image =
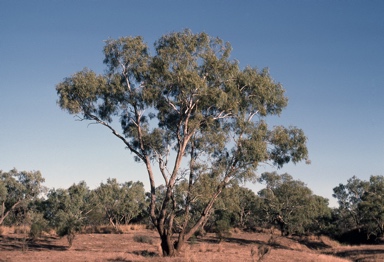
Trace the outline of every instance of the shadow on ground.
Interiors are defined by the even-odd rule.
[[[58,239],[55,237],[47,237],[40,239],[37,241],[33,241],[29,239],[27,239],[23,237],[8,237],[0,236],[0,251],[10,251],[23,250],[27,249],[31,251],[46,251],[44,250],[64,251],[68,249],[67,246],[62,246],[55,244],[51,243]]]

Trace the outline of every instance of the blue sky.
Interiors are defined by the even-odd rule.
[[[302,128],[308,137],[308,143],[311,165],[301,163],[284,167],[278,173],[286,172],[306,183],[316,194],[329,198],[332,206],[336,203],[332,196],[332,188],[354,176],[367,180],[372,175],[384,175],[384,1],[154,1],[16,1],[0,0],[0,170],[7,171],[15,167],[20,170],[40,170],[45,178],[47,187],[65,188],[84,179],[91,188],[110,177],[117,178],[120,182],[141,180],[148,186],[146,173],[143,165],[134,163],[131,153],[124,149],[124,145],[103,127],[80,122],[57,106],[55,85],[85,66],[101,74],[104,70],[102,49],[107,38],[142,35],[150,47],[163,34],[188,28],[196,33],[202,31],[231,43],[233,50],[231,58],[239,60],[241,68],[249,65],[260,68],[268,67],[273,78],[283,84],[290,103],[279,119],[271,119],[271,124],[293,125]],[[255,190],[259,189],[258,185],[248,184]],[[261,166],[259,172],[271,169]]]

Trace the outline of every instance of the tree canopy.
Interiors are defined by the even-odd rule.
[[[338,200],[339,206],[337,210],[338,220],[337,218],[339,234],[348,234],[352,231],[357,231],[359,235],[354,242],[361,243],[363,239],[357,239],[364,237],[366,241],[374,241],[378,238],[384,236],[384,176],[371,176],[368,182],[354,176],[348,180],[346,184],[340,184],[333,189],[334,193],[333,196]]]
[[[31,200],[35,199],[43,192],[44,188],[42,184],[45,180],[39,171],[18,171],[17,169],[13,169],[8,172],[4,172],[0,169],[0,226],[12,211],[19,207],[23,205],[27,205]]]
[[[275,172],[270,173],[266,172],[261,175],[258,181],[266,183],[266,188],[259,191],[259,196],[263,199],[262,203],[261,220],[265,223],[272,222],[276,222],[280,224],[281,233],[292,234],[294,233],[301,234],[308,232],[320,232],[322,227],[324,226],[323,220],[331,217],[331,210],[328,206],[328,199],[313,194],[311,190],[302,182],[298,180],[294,180],[291,175],[284,173],[286,174],[279,175]]]
[[[279,167],[289,162],[295,163],[307,158],[306,138],[301,128],[278,126],[270,128],[265,120],[267,116],[280,114],[287,105],[287,99],[282,85],[272,79],[267,69],[259,70],[253,67],[240,68],[238,61],[230,59],[231,45],[204,33],[193,34],[190,30],[163,35],[154,45],[154,55],[150,55],[150,50],[141,37],[125,37],[107,40],[104,49],[106,72],[100,76],[87,68],[65,79],[57,85],[58,105],[69,113],[78,115],[81,119],[93,121],[107,127],[134,155],[136,160],[141,161],[145,164],[151,188],[150,216],[161,237],[164,255],[173,255],[175,250],[180,250],[183,244],[207,219],[214,202],[225,186],[233,180],[246,181],[255,179],[257,167],[261,163],[269,163]],[[194,185],[206,176],[216,181],[209,200],[206,204],[199,219],[190,223],[188,214],[194,197],[193,193]],[[156,209],[155,165],[159,169],[164,181],[165,188],[160,209]],[[177,206],[174,196],[176,185],[184,180],[188,185],[185,194],[185,201],[183,207]],[[175,231],[174,219],[181,214],[184,218],[177,242],[173,243],[172,236]],[[117,120],[120,124],[120,128],[113,125],[112,120]]]

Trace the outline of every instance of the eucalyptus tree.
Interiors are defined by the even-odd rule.
[[[20,171],[13,169],[8,172],[4,172],[0,169],[0,226],[9,215],[10,215],[12,211],[22,206],[26,206],[29,202],[36,199],[42,193],[44,193],[45,188],[42,184],[45,180],[39,171]]]
[[[366,230],[367,235],[367,239],[373,238],[375,239],[384,236],[384,176],[371,176],[369,180],[368,190],[364,194],[362,197],[362,200],[359,204],[359,211],[361,214],[363,224]]]
[[[362,221],[363,217],[359,211],[359,205],[362,201],[362,199],[369,186],[369,183],[360,179],[355,176],[351,177],[353,178],[348,179],[346,184],[342,184],[340,183],[337,187],[333,188],[333,197],[337,199],[339,206],[336,211],[338,217],[337,221],[338,227],[340,234],[344,233],[353,229],[358,229],[362,227]]]
[[[261,198],[255,194],[252,190],[238,185],[237,183],[226,188],[223,191],[221,195],[220,200],[222,206],[221,208],[226,210],[234,216],[231,226],[237,227],[242,229],[255,227],[255,223],[256,213],[260,211]]]
[[[343,233],[348,234],[348,232],[356,231],[363,234],[365,239],[362,238],[355,241],[359,242],[363,242],[367,240],[373,240],[384,235],[384,176],[371,176],[368,182],[353,176],[352,178],[348,179],[346,184],[341,184],[333,189],[334,193],[333,196],[338,199],[339,206],[337,210],[338,218],[336,222],[339,228],[339,234],[342,235]]]
[[[95,197],[100,204],[108,221],[115,229],[119,229],[119,224],[128,224],[131,220],[135,218],[145,211],[146,207],[144,186],[142,182],[134,182],[118,183],[116,179],[107,179],[107,183],[101,183],[99,187],[94,190]]]
[[[106,127],[133,153],[135,159],[143,163],[150,183],[150,200],[149,215],[160,236],[163,255],[172,255],[181,249],[183,245],[201,226],[207,220],[215,200],[231,180],[247,180],[255,178],[255,172],[259,164],[268,162],[280,167],[291,161],[295,163],[307,157],[306,138],[303,131],[295,127],[276,126],[270,129],[264,119],[270,115],[279,115],[288,103],[282,85],[271,78],[267,69],[260,70],[250,67],[240,68],[238,62],[230,59],[231,46],[220,39],[211,37],[205,33],[194,34],[188,30],[163,35],[154,45],[154,55],[150,55],[149,49],[141,37],[126,37],[108,40],[104,48],[106,72],[100,75],[88,69],[80,71],[65,79],[57,85],[58,103],[61,108],[86,120],[94,122]],[[195,185],[205,175],[217,181],[209,199],[197,220],[190,221],[191,204],[198,196],[193,194]],[[156,198],[155,167],[159,170],[158,174],[162,177],[165,187],[160,208],[156,209]],[[188,185],[185,193],[183,206],[176,205],[174,193],[177,184],[184,179]],[[182,214],[183,220],[177,229],[178,235],[176,242],[172,237],[175,231],[174,220]],[[113,124],[112,120],[118,120],[120,127]]]
[[[76,234],[87,224],[88,215],[94,208],[94,199],[91,198],[91,192],[86,183],[83,181],[77,184],[74,184],[67,189],[52,189],[48,192],[47,197],[43,204],[44,206],[44,218],[48,220],[51,227],[55,228],[58,235],[61,236],[66,236],[70,247],[71,247]]]
[[[262,219],[270,223],[275,222],[279,223],[282,233],[292,234],[293,233],[299,234],[308,233],[318,233],[324,225],[323,224],[324,218],[331,217],[331,210],[328,206],[328,199],[315,195],[312,192],[302,181],[295,180],[288,174],[279,175],[275,172],[271,173],[267,172],[262,174],[258,181],[266,183],[266,188],[259,191],[259,195],[263,200],[261,207],[262,211],[260,215],[262,215]]]

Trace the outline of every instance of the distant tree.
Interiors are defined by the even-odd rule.
[[[270,173],[266,172],[261,175],[258,181],[266,183],[266,188],[259,191],[259,196],[263,199],[261,216],[263,216],[262,220],[272,223],[277,223],[280,227],[281,233],[292,234],[317,233],[321,228],[325,217],[330,217],[331,213],[331,210],[328,206],[328,200],[322,197],[314,195],[310,189],[302,182],[294,179],[288,174],[279,175],[275,172]]]
[[[15,169],[13,169],[8,172],[4,172],[0,170],[0,225],[2,225],[5,219],[14,211],[22,206],[27,206],[29,202],[37,198],[40,194],[44,192],[45,188],[41,185],[45,180],[39,171],[22,171],[20,172]]]
[[[368,189],[362,197],[362,200],[359,204],[359,211],[362,217],[362,222],[367,232],[367,238],[369,239],[372,237],[376,238],[384,236],[384,176],[371,176],[369,181],[369,185]]]
[[[108,179],[106,184],[101,183],[99,187],[94,190],[95,195],[100,203],[110,224],[118,231],[119,224],[127,224],[133,219],[138,216],[145,211],[146,207],[145,196],[145,191],[143,183],[139,182],[128,182],[121,184],[118,183],[116,179]]]
[[[42,216],[45,214],[38,212],[30,212],[30,220],[31,218],[30,224],[30,228],[29,235],[32,241],[33,241],[41,237],[43,232],[48,232],[50,228],[49,229],[48,221]]]
[[[236,227],[243,229],[247,228],[254,227],[256,223],[254,222],[255,214],[259,211],[260,207],[261,199],[250,189],[235,184],[224,189],[220,198],[223,206],[229,213],[233,214],[233,220],[231,226]]]
[[[240,69],[237,61],[230,60],[231,45],[217,38],[213,38],[204,33],[194,34],[187,30],[162,36],[155,44],[155,55],[151,56],[148,48],[141,37],[126,37],[108,40],[104,48],[106,71],[105,75],[99,75],[87,69],[74,74],[57,85],[58,101],[59,106],[71,114],[78,115],[81,120],[89,120],[106,127],[132,152],[136,160],[144,163],[150,183],[150,201],[149,215],[161,238],[161,245],[164,255],[171,256],[181,249],[183,245],[206,221],[216,200],[224,188],[233,180],[247,181],[254,178],[259,163],[268,162],[280,167],[289,162],[298,162],[307,157],[306,138],[302,130],[294,127],[287,128],[279,126],[269,129],[264,119],[269,115],[279,115],[287,104],[282,86],[271,78],[267,69],[259,71],[255,68],[248,67]],[[212,193],[198,219],[190,221],[191,204],[194,198],[194,189],[200,179],[208,176],[215,181],[215,188],[206,188]],[[161,206],[158,210],[154,168],[157,166],[165,185]],[[184,180],[187,184],[183,206],[176,205],[175,192],[177,184]],[[121,128],[121,133],[112,124],[112,120],[119,120]],[[183,219],[176,230],[174,223],[179,217]],[[173,237],[175,230],[178,234],[177,241]]]
[[[339,222],[339,229],[342,231],[347,231],[351,229],[360,227],[362,218],[360,213],[358,211],[358,206],[361,201],[364,194],[367,190],[369,185],[366,181],[363,181],[354,176],[348,180],[346,185],[340,183],[340,184],[332,190],[334,191],[333,196],[337,199],[339,206],[338,210]]]
[[[334,193],[333,196],[338,199],[339,207],[337,210],[337,222],[339,229],[338,234],[342,237],[343,234],[349,234],[354,231],[358,234],[356,241],[356,243],[375,240],[375,239],[384,235],[384,176],[371,176],[369,181],[363,181],[354,176],[346,182],[348,184],[341,184],[333,189]],[[361,234],[365,234],[365,239],[362,238]]]
[[[44,218],[48,220],[51,226],[56,229],[57,234],[60,236],[66,236],[70,247],[71,247],[76,234],[81,230],[83,226],[87,224],[87,216],[93,209],[94,204],[90,199],[90,191],[85,182],[83,181],[77,184],[74,184],[67,189],[51,189],[47,195],[47,199],[44,204],[45,206],[45,214]]]

